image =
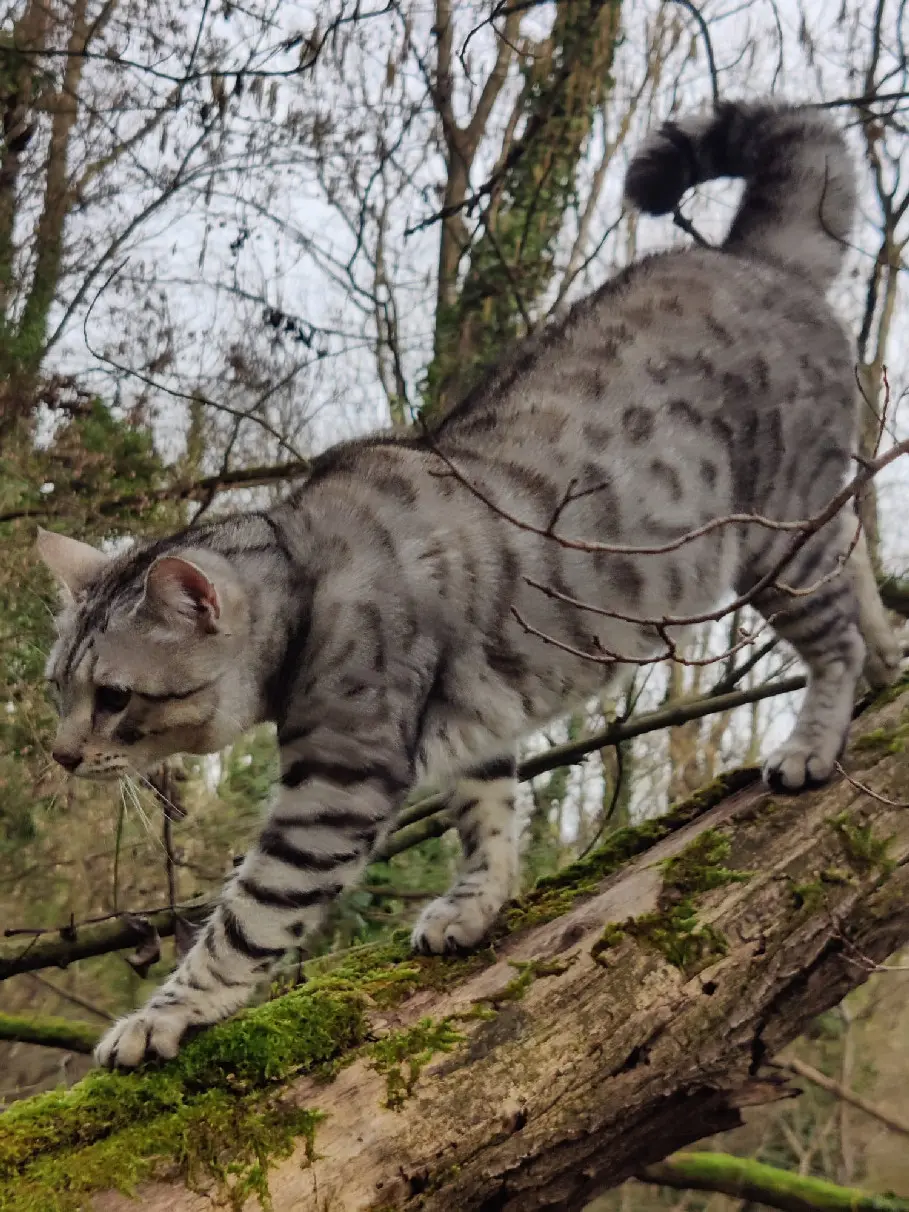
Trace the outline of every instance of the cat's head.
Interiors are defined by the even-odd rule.
[[[61,715],[52,755],[64,768],[79,776],[102,779],[133,771],[142,772],[172,753],[212,753],[234,740],[254,722],[256,694],[247,666],[249,617],[245,592],[228,560],[212,551],[164,543],[113,558],[89,545],[58,534],[39,531],[38,552],[61,586],[63,605],[57,620],[58,635],[45,670]]]

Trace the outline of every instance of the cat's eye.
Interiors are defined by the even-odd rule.
[[[116,714],[124,711],[131,698],[131,690],[122,687],[110,685],[96,686],[95,695],[95,705],[97,710],[112,714]]]

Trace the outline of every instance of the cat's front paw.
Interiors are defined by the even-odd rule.
[[[483,940],[495,916],[495,908],[482,896],[463,899],[446,896],[432,901],[422,912],[412,932],[411,945],[416,952],[424,954],[458,953],[473,948]]]
[[[145,1061],[170,1059],[176,1056],[183,1036],[192,1019],[186,1007],[177,1005],[155,1007],[148,1006],[117,1021],[103,1037],[95,1049],[95,1060],[106,1068],[132,1068]]]

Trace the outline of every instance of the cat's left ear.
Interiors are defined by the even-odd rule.
[[[40,557],[59,583],[66,599],[73,600],[96,578],[109,561],[109,556],[86,543],[39,527],[37,535],[36,547]]]
[[[153,563],[146,577],[144,605],[159,617],[167,621],[192,624],[208,635],[218,632],[221,612],[221,602],[216,586],[198,565],[181,556],[163,556]]]

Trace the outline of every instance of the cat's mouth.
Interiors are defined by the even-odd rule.
[[[73,777],[95,782],[114,782],[127,775],[131,772],[131,767],[125,763],[119,763],[115,765],[95,765],[84,761],[72,774]]]

